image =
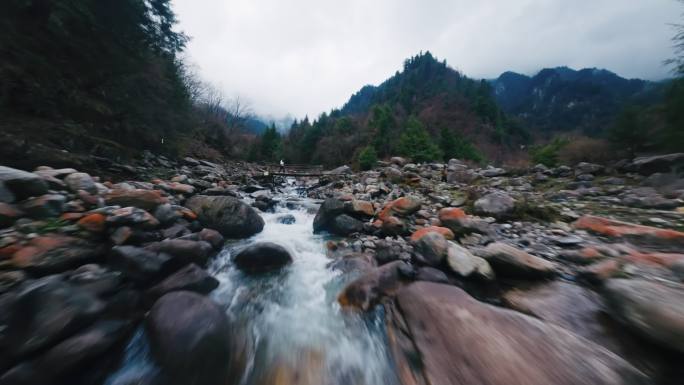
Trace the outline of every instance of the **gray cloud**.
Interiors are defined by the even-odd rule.
[[[671,40],[673,29],[667,24],[680,22],[684,6],[673,0],[399,0],[174,0],[174,6],[181,23],[179,27],[192,37],[187,53],[191,61],[199,67],[201,76],[230,95],[238,94],[248,99],[259,114],[313,116],[343,104],[351,94],[366,84],[377,84],[399,70],[404,59],[421,51],[429,50],[469,76],[491,78],[507,70],[531,74],[545,67],[565,65],[575,68],[592,67],[606,68],[626,77],[661,79],[668,76],[668,69],[661,63],[672,55]]]

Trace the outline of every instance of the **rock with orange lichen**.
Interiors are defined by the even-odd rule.
[[[585,230],[601,235],[612,238],[623,239],[639,245],[666,251],[670,250],[675,251],[681,251],[684,247],[684,232],[642,225],[619,221],[601,217],[586,215],[577,220],[574,224],[575,228]]]
[[[156,190],[134,189],[115,189],[106,194],[104,198],[107,205],[130,206],[146,210],[153,210],[158,206],[167,202],[167,198],[162,196],[160,191]]]
[[[440,234],[449,240],[453,240],[455,237],[454,233],[449,229],[445,227],[434,226],[430,226],[419,229],[412,234],[410,238],[411,241],[414,242],[418,241],[421,238],[428,233],[432,232],[436,232]]]
[[[81,228],[88,231],[96,233],[101,233],[105,231],[106,227],[106,217],[99,213],[93,213],[82,218],[78,220],[77,225]]]
[[[12,255],[12,263],[14,267],[23,269],[33,274],[40,275],[44,275],[58,273],[96,260],[103,255],[104,250],[103,245],[94,245],[78,238],[59,235],[47,235],[38,237],[32,239]]]

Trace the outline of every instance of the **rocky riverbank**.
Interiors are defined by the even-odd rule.
[[[339,293],[338,302],[344,311],[367,311],[382,305],[385,309],[388,339],[402,384],[677,384],[683,373],[678,364],[684,356],[684,236],[684,153],[626,161],[609,167],[587,163],[550,169],[539,165],[529,169],[474,168],[457,160],[449,161],[444,182],[441,164],[414,164],[397,157],[371,171],[355,173],[344,166],[321,178],[301,180],[303,192],[321,202],[312,230],[337,236],[327,244],[330,266],[359,276]],[[257,165],[219,164],[188,158],[176,161],[147,154],[135,165],[118,165],[104,173],[115,178],[103,179],[76,170],[41,167],[31,172],[0,166],[0,384],[33,384],[53,382],[77,384],[101,383],[119,362],[125,344],[135,328],[143,324],[163,376],[142,383],[232,384],[242,372],[240,343],[224,310],[206,296],[219,284],[204,268],[228,240],[246,238],[261,231],[265,223],[259,213],[271,210],[277,202],[270,180],[261,180]],[[249,273],[272,270],[294,259],[276,245],[257,245],[236,257],[235,263]]]

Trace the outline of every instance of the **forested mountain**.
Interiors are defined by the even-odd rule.
[[[506,116],[497,105],[488,82],[470,79],[437,59],[431,53],[425,52],[406,60],[402,70],[378,86],[366,86],[352,96],[342,108],[323,115],[312,122],[307,119],[295,123],[285,139],[284,155],[292,161],[305,163],[310,162],[334,165],[357,159],[362,152],[379,157],[394,155],[405,155],[422,160],[438,160],[458,157],[475,160],[501,160],[529,139],[527,132]]]
[[[491,82],[496,100],[501,108],[509,115],[517,117],[528,127],[544,134],[573,131],[589,135],[598,135],[611,125],[615,118],[627,104],[641,105],[654,103],[662,98],[663,84],[636,79],[626,79],[604,69],[583,69],[578,71],[565,67],[544,69],[532,77],[512,72],[506,72]]]

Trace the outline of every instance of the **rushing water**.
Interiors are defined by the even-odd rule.
[[[240,383],[246,385],[280,383],[291,383],[295,385],[389,385],[397,383],[387,350],[382,314],[361,315],[340,309],[335,297],[352,276],[329,268],[330,259],[325,256],[325,237],[313,234],[312,226],[314,213],[307,209],[307,199],[293,203],[291,193],[277,197],[283,200],[290,199],[290,208],[283,204],[277,207],[274,213],[262,213],[265,224],[263,231],[251,238],[227,245],[209,266],[209,271],[220,281],[220,285],[211,295],[215,301],[224,306],[233,322],[241,326],[250,343]],[[263,241],[274,242],[283,246],[292,253],[294,260],[292,264],[280,271],[258,276],[248,276],[234,267],[230,257],[249,244]],[[113,378],[155,370],[149,359],[144,334],[140,331],[129,344],[125,365]],[[286,215],[294,216],[294,224],[281,223],[280,219]]]

